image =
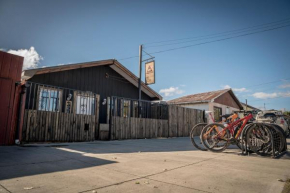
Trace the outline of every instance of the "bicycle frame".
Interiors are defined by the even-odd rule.
[[[225,122],[228,122],[233,123],[233,119],[234,120],[239,117],[238,116],[235,112],[234,114],[227,118]],[[213,126],[210,130],[206,132],[206,133],[202,136],[206,138],[206,135],[207,137],[209,133],[214,129],[215,129],[218,134],[219,132],[219,131],[217,127],[218,126]],[[217,122],[219,123],[223,123],[222,120],[221,122]],[[212,116],[210,117],[214,120]]]
[[[245,126],[249,120],[253,118],[252,114],[250,114],[245,117],[236,121],[234,121],[234,122],[230,124],[222,130],[217,134],[217,137],[224,137],[221,135],[224,135],[226,130],[229,130],[231,134],[234,138],[235,139],[237,139],[240,135]],[[243,123],[242,125],[235,136],[234,135],[235,127],[236,127],[242,122]]]

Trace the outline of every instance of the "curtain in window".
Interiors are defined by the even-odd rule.
[[[76,96],[76,114],[93,115],[95,114],[95,97],[91,96],[93,95],[88,95],[80,93]]]
[[[46,111],[50,111],[57,112],[60,110],[60,102],[59,100],[61,95],[61,91],[56,89],[42,87],[40,88],[39,89],[39,93],[38,106],[38,110]]]

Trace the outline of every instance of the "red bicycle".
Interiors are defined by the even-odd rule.
[[[237,120],[227,125],[216,123],[210,124],[204,127],[201,133],[200,137],[203,145],[209,150],[215,152],[221,152],[225,150],[230,144],[235,144],[241,148],[242,150],[242,143],[241,134],[247,123],[253,118],[252,114],[248,114],[243,118]],[[258,127],[251,130],[251,135],[246,135],[250,138],[254,138],[257,139],[263,143],[264,144],[270,142],[270,138],[268,130],[262,127]]]

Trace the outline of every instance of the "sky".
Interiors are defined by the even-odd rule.
[[[152,54],[155,58],[156,70],[156,83],[149,86],[162,95],[166,101],[186,95],[228,88],[232,88],[241,102],[248,100],[248,104],[258,108],[275,109],[285,108],[290,111],[290,27],[283,23],[287,27],[219,41],[219,39],[238,35],[242,32],[232,34],[228,33],[211,39],[208,35],[237,30],[283,20],[290,18],[290,1],[286,0],[272,1],[199,0],[138,0],[134,1],[124,0],[112,1],[82,0],[0,0],[0,49],[11,53],[25,56],[25,68],[43,67],[108,59],[117,59],[137,76],[139,68],[138,61],[139,45],[143,43],[145,52],[151,53],[174,48],[198,44],[198,45],[170,51]],[[169,41],[167,40],[183,39],[178,41]],[[200,37],[195,40],[191,37]],[[203,42],[214,41],[210,43]]]

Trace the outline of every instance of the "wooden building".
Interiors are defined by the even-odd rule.
[[[111,98],[114,96],[132,99],[138,99],[138,78],[115,59],[98,61],[57,66],[27,70],[23,71],[22,79],[26,81],[28,88],[26,94],[25,110],[23,127],[24,141],[85,141],[99,139],[98,125],[108,123],[109,103]],[[163,99],[160,95],[142,82],[142,100],[151,101]],[[67,127],[68,131],[64,131],[65,134],[57,134],[59,127]],[[52,123],[50,119],[56,120],[56,123]],[[73,133],[78,131],[79,129],[81,133]],[[35,125],[42,128],[35,128]],[[126,108],[125,102],[123,105]]]
[[[18,137],[18,133],[19,125],[16,123],[19,119],[18,115],[19,111],[19,103],[21,99],[21,88],[20,84],[21,78],[21,72],[24,58],[22,57],[1,51],[0,52],[0,145],[11,145],[15,143],[15,141]]]
[[[242,110],[243,108],[237,97],[235,95],[231,89],[223,89],[225,90],[212,91],[208,92],[189,95],[178,98],[168,101],[169,104],[173,104],[189,108],[199,109],[207,111],[212,111],[214,114],[215,121],[217,121],[221,120],[220,115],[233,113],[231,112]]]

